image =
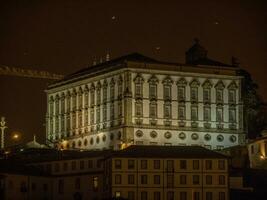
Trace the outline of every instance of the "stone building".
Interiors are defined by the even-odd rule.
[[[0,200],[24,200],[22,199],[34,200],[38,199],[43,200],[57,199],[58,200],[99,200],[110,199],[113,197],[120,197],[130,200],[158,200],[162,199],[169,200],[185,200],[189,199],[198,200],[229,200],[229,182],[228,157],[218,153],[199,146],[172,146],[132,145],[122,150],[116,151],[111,150],[99,151],[92,150],[88,151],[34,149],[30,150],[26,150],[6,160],[0,160]]]
[[[88,67],[70,75],[61,80],[50,85],[47,89],[47,106],[46,127],[47,141],[55,144],[62,148],[101,149],[120,149],[132,144],[145,145],[200,145],[210,149],[219,149],[245,143],[245,136],[243,122],[243,101],[241,93],[242,77],[238,75],[239,68],[235,65],[228,65],[209,59],[206,50],[196,42],[186,53],[186,64],[163,62],[135,53]]]

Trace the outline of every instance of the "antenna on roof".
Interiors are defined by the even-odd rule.
[[[110,56],[108,52],[106,55],[106,61],[110,61]]]

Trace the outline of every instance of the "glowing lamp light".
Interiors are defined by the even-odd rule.
[[[264,160],[262,159],[265,159],[265,156],[261,155],[260,158],[260,159]]]

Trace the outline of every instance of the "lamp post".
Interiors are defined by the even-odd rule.
[[[4,132],[6,128],[8,128],[6,125],[5,117],[1,117],[0,125],[1,131],[1,147],[3,150],[4,146]]]

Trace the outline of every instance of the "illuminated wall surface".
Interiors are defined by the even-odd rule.
[[[241,94],[241,83],[242,77],[237,75],[238,68],[233,66],[210,65],[171,64],[157,61],[135,53],[83,69],[49,86],[47,90],[47,114],[46,119],[47,139],[62,148],[101,149],[120,149],[132,144],[151,145],[200,145],[210,149],[219,149],[244,143],[245,137],[243,125],[243,100]]]

